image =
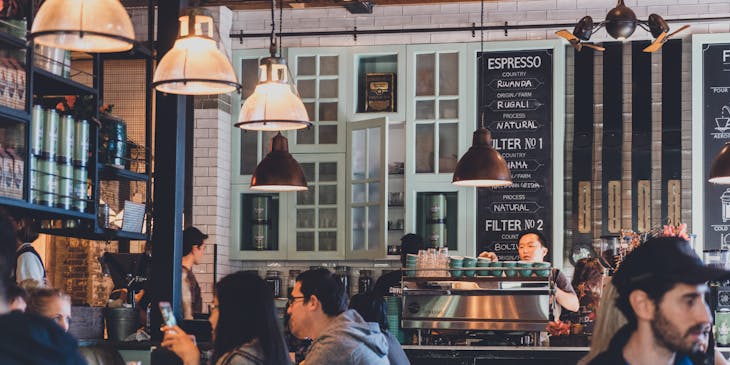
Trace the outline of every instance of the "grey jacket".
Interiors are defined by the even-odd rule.
[[[355,310],[350,309],[335,317],[333,323],[324,330],[322,335],[314,340],[305,358],[305,364],[310,365],[389,365],[388,355],[388,342],[385,335],[381,332],[377,324],[365,322]]]

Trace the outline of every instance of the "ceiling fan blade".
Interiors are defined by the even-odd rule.
[[[556,32],[555,33],[556,35],[569,41],[578,40],[578,38],[576,37],[571,33],[567,30],[564,29]]]
[[[668,36],[666,32],[662,32],[649,46],[643,49],[644,52],[646,52],[650,53],[658,51],[666,41],[668,38]]]
[[[671,38],[672,37],[678,33],[690,27],[690,25],[684,25],[678,29],[667,36],[667,38]]]
[[[589,43],[583,43],[582,45],[586,47],[592,48],[592,49],[603,52],[605,49],[604,47]]]

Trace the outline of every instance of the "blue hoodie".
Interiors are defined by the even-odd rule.
[[[388,344],[386,336],[382,333],[376,323],[368,323],[354,310],[350,309],[335,317],[333,321],[312,344],[305,358],[305,364],[310,365],[388,365],[389,361],[387,357],[388,351]]]

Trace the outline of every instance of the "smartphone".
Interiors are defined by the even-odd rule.
[[[159,307],[162,317],[165,326],[176,326],[176,320],[170,303],[166,301],[159,301]]]

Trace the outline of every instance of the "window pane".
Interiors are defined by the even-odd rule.
[[[251,175],[257,165],[257,153],[258,148],[257,133],[252,131],[248,131],[240,130],[241,138],[240,163],[240,175]]]
[[[316,60],[315,56],[307,56],[305,57],[298,57],[297,62],[298,60],[297,75],[301,75],[312,76],[316,75],[316,70],[315,66],[316,64]]]
[[[368,201],[371,203],[377,203],[380,201],[381,195],[381,185],[378,181],[373,183],[369,183],[368,186]]]
[[[352,196],[351,198],[353,203],[364,203],[366,200],[366,194],[365,187],[366,189],[366,184],[353,184],[352,187]]]
[[[373,249],[378,247],[381,239],[380,234],[380,209],[377,207],[370,206],[372,207],[368,207],[368,249]]]
[[[365,217],[365,207],[352,208],[352,250],[363,250],[365,247],[365,234],[364,227],[366,226]]]
[[[319,228],[337,228],[337,208],[325,208],[319,210],[320,215],[319,218]]]
[[[244,100],[250,96],[253,92],[258,81],[258,75],[259,61],[256,59],[242,59],[242,74],[241,83],[242,87],[241,91],[241,95]]]
[[[297,135],[297,143],[300,144],[314,144],[315,142],[315,129],[313,126],[312,128],[308,128],[300,129],[296,131]]]
[[[416,96],[431,96],[435,95],[435,79],[434,75],[435,71],[435,54],[421,54],[416,56]]]
[[[300,165],[304,173],[306,180],[311,183],[315,181],[315,164],[313,163],[301,163]]]
[[[352,132],[352,162],[351,160],[352,168],[352,178],[357,180],[365,178],[366,158],[365,154],[366,150],[365,143],[366,145],[366,130],[356,130]]]
[[[432,100],[427,100],[423,101],[416,101],[416,119],[423,120],[431,120],[435,118],[435,102]]]
[[[314,251],[314,232],[297,232],[296,237],[296,251],[306,251],[310,252]]]
[[[308,116],[310,121],[315,120],[315,115],[316,117],[315,110],[315,103],[313,102],[305,102],[304,105]]]
[[[307,191],[300,191],[296,193],[297,195],[297,204],[300,205],[312,205],[314,204],[315,188],[313,185],[309,185]]]
[[[337,121],[337,102],[327,103],[323,102],[319,104],[319,121]]]
[[[296,215],[297,217],[297,228],[314,228],[315,216],[315,209],[297,209]]]
[[[458,95],[458,73],[459,69],[458,58],[458,53],[443,53],[439,55],[439,95],[443,96],[446,95]]]
[[[338,75],[338,56],[321,56],[320,59],[320,75]]]
[[[336,251],[337,249],[336,245],[337,237],[337,232],[319,232],[319,251]]]
[[[417,124],[416,129],[416,173],[430,173],[434,172],[434,128],[433,124]]]
[[[369,128],[368,133],[368,178],[379,178],[381,171],[381,135],[380,137],[381,129],[379,128]]]
[[[338,98],[338,79],[333,79],[331,80],[320,80],[319,95],[320,98]]]
[[[444,119],[454,119],[458,118],[458,100],[441,100],[439,103],[439,118]]]
[[[319,205],[333,205],[337,203],[337,185],[319,185]]]
[[[319,125],[319,144],[337,144],[337,125]]]
[[[319,174],[319,182],[333,181],[337,181],[337,162],[324,162],[320,163]]]
[[[442,173],[453,172],[458,160],[458,125],[455,123],[441,123],[439,126],[439,172]]]
[[[297,80],[297,89],[299,93],[301,98],[307,98],[312,99],[316,97],[316,89],[315,91],[316,84],[316,80]]]

